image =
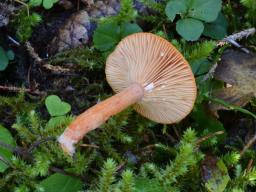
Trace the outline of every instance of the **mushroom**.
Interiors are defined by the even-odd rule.
[[[197,91],[194,76],[188,63],[179,51],[168,41],[154,34],[141,32],[130,35],[122,40],[117,46],[115,50],[107,58],[105,71],[107,80],[111,87],[117,94],[97,104],[81,114],[68,126],[64,132],[58,139],[64,151],[72,155],[74,152],[74,145],[81,140],[86,133],[98,127],[113,115],[117,114],[132,104],[134,109],[143,116],[156,122],[166,124],[171,124],[179,121],[189,114],[193,107],[195,100]]]

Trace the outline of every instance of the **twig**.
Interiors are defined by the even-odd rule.
[[[210,138],[214,137],[218,135],[224,134],[224,131],[217,131],[217,132],[209,134],[201,138],[196,141],[196,145],[199,145],[204,141]]]
[[[216,62],[210,69],[206,75],[204,77],[202,81],[203,82],[204,82],[208,79],[212,77],[218,65]]]
[[[248,149],[249,148],[255,143],[256,139],[256,134],[255,134],[244,147],[243,149],[240,153],[241,156],[245,155],[244,154]]]
[[[13,43],[18,46],[20,46],[20,43],[10,36],[8,34],[7,38]]]
[[[29,44],[31,43],[27,41],[25,44],[26,47],[30,55],[36,62],[41,64],[42,62],[43,61],[35,51],[31,44]]]
[[[20,147],[13,147],[12,145],[5,143],[1,141],[0,140],[0,145],[1,147],[6,149],[13,153],[14,153],[20,156],[25,160],[31,161],[33,158],[31,154],[31,153],[28,152],[27,149]]]
[[[99,146],[92,144],[80,144],[80,146],[85,147],[98,148],[99,148]]]
[[[36,148],[40,145],[46,142],[56,140],[56,138],[52,136],[53,137],[50,137],[44,138],[40,140],[35,142],[35,143],[32,144],[28,150],[29,154],[30,153]]]
[[[229,43],[239,48],[244,51],[244,52],[249,53],[249,49],[248,51],[247,49],[242,47],[241,45],[236,42],[236,40],[239,40],[243,38],[247,38],[248,36],[253,35],[256,31],[256,29],[254,28],[250,28],[234,34],[227,37],[217,42],[217,46],[222,46]],[[217,67],[217,63],[215,63],[204,77],[202,81],[203,82],[212,77]]]
[[[238,43],[237,44],[236,40],[239,40],[243,38],[247,38],[248,36],[253,35],[256,31],[256,29],[254,28],[250,28],[242,31],[229,36],[228,36],[222,40],[221,40],[217,42],[217,46],[221,46],[226,44],[229,43],[233,45],[238,48],[239,48],[246,53],[250,53],[251,52],[247,49],[243,47]]]
[[[228,43],[234,44],[232,42],[237,40],[241,40],[242,38],[246,38],[251,35],[253,35],[256,31],[256,29],[254,28],[251,28],[244,30],[240,32],[233,34],[217,42],[217,46],[221,46]]]
[[[30,42],[27,41],[25,44],[26,47],[30,55],[36,62],[37,63],[42,67],[50,71],[56,72],[59,73],[65,73],[70,72],[70,69],[61,67],[61,66],[54,65],[50,65],[50,64],[44,62],[42,58],[40,58],[38,54],[37,54],[35,50],[30,43]]]
[[[4,91],[15,92],[23,92],[33,94],[39,95],[43,95],[43,93],[42,93],[37,89],[23,88],[11,86],[4,86],[0,85],[0,91]]]
[[[29,9],[29,5],[28,4],[23,2],[24,1],[18,0],[13,0],[16,1],[18,3],[19,3],[26,7],[28,17],[30,14]]]
[[[175,125],[174,124],[173,129],[178,139],[180,139],[180,135]]]
[[[71,177],[81,178],[81,177],[75,174],[70,173],[62,169],[55,167],[51,166],[50,168],[49,166],[49,170],[53,172],[59,173],[67,176],[73,176]]]
[[[13,92],[23,92],[21,91],[25,92],[29,92],[29,93],[33,91],[31,89],[23,88],[16,87],[10,86],[4,86],[0,85],[0,90],[8,91]]]
[[[248,172],[252,169],[253,161],[255,161],[251,158],[248,163],[246,170]]]

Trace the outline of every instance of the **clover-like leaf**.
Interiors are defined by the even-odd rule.
[[[4,127],[0,125],[0,141],[7,144],[15,146],[15,142],[10,132]],[[0,156],[5,159],[3,160],[10,161],[12,156],[12,152],[4,148],[0,147]],[[0,161],[0,172],[3,172],[9,167],[7,163],[2,161]]]
[[[120,30],[121,38],[123,38],[134,33],[141,32],[142,32],[142,29],[139,27],[140,26],[134,23],[130,23],[126,22],[124,24],[123,22],[120,26]]]
[[[221,13],[220,13],[215,21],[211,23],[207,23],[205,24],[205,28],[203,34],[204,35],[212,38],[217,40],[222,39],[227,35],[227,30],[228,24],[227,20],[223,14]]]
[[[177,32],[186,40],[189,41],[193,41],[198,40],[202,33],[203,33],[204,27],[203,23],[200,21],[195,19],[189,18],[185,19],[182,19],[177,22],[176,27]]]
[[[186,0],[172,0],[168,2],[165,9],[165,12],[168,18],[172,21],[175,19],[176,14],[185,13],[187,8],[186,4]]]
[[[66,103],[67,102],[61,101],[61,100],[58,96],[54,95],[51,95],[46,98],[45,103],[47,109],[51,116],[61,116],[67,114],[69,111],[70,113],[71,108],[70,104]]]
[[[125,22],[120,25],[115,22],[110,22],[112,23],[106,23],[100,24],[96,30],[95,30],[93,38],[94,44],[95,47],[101,51],[107,51],[112,50],[121,39],[128,35],[129,35],[133,33],[140,32],[143,30],[136,24]]]
[[[55,3],[59,1],[57,0],[43,0],[43,6],[45,9],[49,9],[52,8]]]
[[[42,0],[30,0],[29,3],[29,5],[34,6],[40,6],[42,4]]]
[[[117,23],[107,23],[105,24],[100,24],[96,30],[95,30],[93,38],[94,46],[98,49],[102,51],[106,51],[110,49],[115,46],[118,42],[119,37],[120,29]]]
[[[201,20],[206,22],[210,22],[215,21],[221,9],[221,0],[193,0],[191,4],[189,9],[188,16],[193,18]]]

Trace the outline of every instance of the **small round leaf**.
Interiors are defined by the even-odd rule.
[[[203,34],[204,35],[212,38],[217,40],[222,39],[227,35],[227,32],[228,22],[224,15],[221,12],[218,17],[215,21],[211,23],[207,23],[205,24],[205,28]]]
[[[54,0],[43,0],[43,6],[45,9],[49,9],[53,7],[54,3],[56,3],[56,1]]]
[[[190,7],[188,16],[193,18],[201,20],[206,22],[210,22],[215,21],[221,9],[221,0],[194,0],[191,5]]]
[[[176,14],[183,13],[185,13],[187,8],[186,5],[186,0],[172,0],[168,2],[165,9],[165,12],[168,18],[172,21],[175,19]]]
[[[189,18],[187,19],[182,19],[177,22],[176,27],[177,32],[186,40],[189,41],[193,41],[198,40],[202,33],[203,33],[204,27],[203,23],[200,21],[195,19]]]

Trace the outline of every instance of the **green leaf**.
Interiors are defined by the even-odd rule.
[[[122,38],[133,33],[140,32],[143,30],[136,24],[128,23],[126,22],[119,25],[115,22],[111,22],[113,23],[104,23],[100,24],[96,30],[95,30],[93,38],[94,46],[101,51],[108,51],[113,49],[118,43]]]
[[[43,6],[45,9],[49,9],[53,7],[53,5],[59,0],[43,0]]]
[[[216,20],[217,17],[221,9],[221,0],[193,0],[188,13],[188,16],[193,18],[208,22],[212,22],[212,21]]]
[[[185,13],[187,8],[186,5],[186,0],[172,0],[168,2],[165,9],[165,12],[168,18],[172,21],[175,19],[176,14]]]
[[[34,6],[40,6],[42,4],[42,0],[30,0],[29,3],[29,5]]]
[[[206,133],[206,135],[217,132],[218,131],[225,131],[225,129],[222,123],[216,119],[212,117],[211,116],[204,108],[202,104],[198,105],[196,105],[196,106],[191,114],[196,123],[198,128],[202,129],[203,137]],[[226,135],[225,134],[221,134],[212,139],[216,139],[217,138],[219,142],[220,142],[224,139]],[[207,144],[206,143],[208,142],[209,143],[211,139],[209,139],[203,143]]]
[[[70,103],[69,105],[68,103],[61,101],[61,100],[58,96],[54,95],[51,95],[47,97],[45,101],[45,106],[46,104],[47,109],[51,116],[61,116],[67,114],[71,109]]]
[[[204,27],[203,23],[200,21],[195,19],[189,18],[187,19],[182,19],[177,22],[176,27],[177,32],[186,40],[189,41],[193,41],[198,40],[202,33],[203,33]]]
[[[222,39],[227,35],[227,30],[228,24],[227,20],[223,14],[221,13],[220,13],[215,21],[211,23],[207,23],[205,24],[205,28],[203,34],[204,35],[212,38],[217,40]]]
[[[7,56],[5,51],[1,46],[0,48],[0,71],[2,71],[6,69],[8,65],[9,61],[8,56]]]
[[[76,178],[69,176],[57,173],[55,173],[42,181],[40,184],[41,188],[42,186],[46,192],[57,192],[55,191],[62,192],[77,192],[81,190],[82,190],[83,184],[81,181]]]
[[[0,141],[7,144],[15,146],[15,142],[10,132],[4,127],[0,125]],[[12,152],[4,148],[0,147],[0,156],[5,159],[3,160],[10,161],[12,156]],[[2,161],[0,161],[0,172],[4,172],[9,166],[5,163]]]
[[[198,60],[194,60],[190,62],[190,65],[195,76],[196,75],[201,75],[208,72],[212,65],[207,59],[196,59]]]
[[[161,192],[165,191],[161,185],[156,179],[153,179],[141,178],[140,177],[135,179],[136,183],[135,184],[135,192]]]
[[[105,24],[100,24],[96,30],[95,31],[93,37],[94,46],[101,51],[106,51],[112,48],[117,44],[119,39],[120,39],[119,34],[120,36],[120,29],[117,23],[103,23]]]
[[[142,30],[139,25],[138,25],[135,23],[129,23],[125,22],[127,23],[122,23],[120,27],[121,38],[123,38],[134,33],[141,32],[142,32]]]

